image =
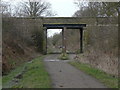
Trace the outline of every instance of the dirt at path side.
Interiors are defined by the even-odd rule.
[[[69,64],[65,61],[57,59],[58,55],[52,54],[54,55],[47,55],[44,60],[46,68],[50,75],[51,76],[53,88],[107,88],[104,85],[94,78],[90,76],[75,68]]]

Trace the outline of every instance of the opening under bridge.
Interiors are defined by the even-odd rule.
[[[62,53],[68,53],[70,52],[66,52],[66,39],[67,35],[66,37],[65,32],[67,29],[79,29],[80,39],[79,38],[80,42],[80,47],[79,52],[82,53],[83,51],[83,31],[85,26],[86,28],[86,24],[57,24],[52,23],[48,24],[43,24],[43,26],[45,31],[45,35],[46,39],[45,37],[46,43],[46,50],[45,51],[47,55],[47,30],[50,29],[62,29]]]

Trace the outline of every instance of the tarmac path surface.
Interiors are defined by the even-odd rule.
[[[72,66],[73,65],[67,64],[69,63],[67,62],[71,60],[59,60],[58,58],[59,54],[49,54],[51,55],[47,55],[44,59],[44,62],[47,70],[50,75],[52,82],[53,88],[108,88],[106,87],[96,79],[79,70]],[[71,58],[73,56],[72,54]]]

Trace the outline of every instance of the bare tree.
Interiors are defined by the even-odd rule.
[[[114,17],[118,16],[119,11],[118,8],[120,6],[120,2],[102,2],[102,9],[101,14],[106,14],[106,16],[110,16]]]
[[[27,2],[22,2],[20,6],[16,8],[18,9],[14,10],[17,12],[15,12],[16,16],[30,17],[36,17],[45,16],[49,16],[56,15],[52,13],[51,8],[51,4],[48,2],[44,2],[46,1],[39,0],[39,2],[31,2],[30,0]]]
[[[0,13],[1,13],[3,17],[10,17],[12,13],[11,12],[11,5],[7,2],[1,2],[0,5]]]
[[[92,2],[82,3],[82,2],[78,0],[79,1],[74,2],[74,4],[76,4],[79,9],[80,10],[76,11],[77,12],[73,15],[75,16],[79,16],[82,17],[80,16],[91,17],[114,17],[118,16],[118,7],[119,3],[117,2]]]

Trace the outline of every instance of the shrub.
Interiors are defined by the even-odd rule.
[[[62,53],[59,57],[59,59],[64,60],[68,60],[69,58],[68,54],[64,53]]]
[[[43,52],[43,42],[44,44],[43,39],[43,35],[44,35],[42,30],[38,30],[40,31],[36,30],[32,32],[32,38],[36,47],[37,47],[37,51],[44,53]]]

